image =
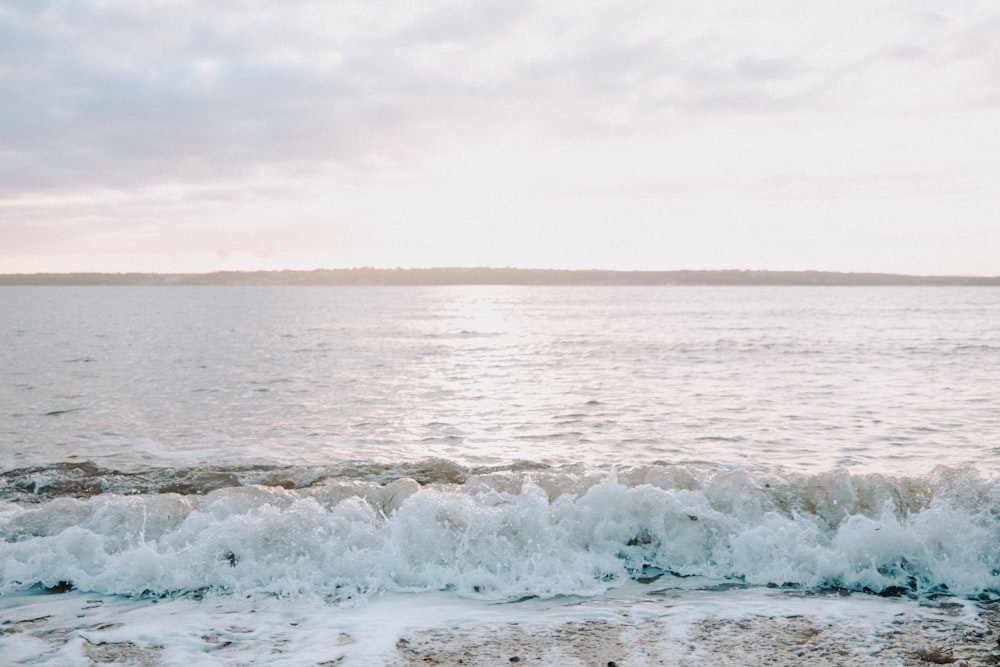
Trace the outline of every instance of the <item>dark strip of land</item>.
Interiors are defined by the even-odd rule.
[[[1000,286],[1000,276],[924,276],[882,273],[852,273],[813,271],[712,270],[636,271],[497,268],[468,268],[388,269],[364,267],[365,268],[268,271],[224,271],[208,273],[64,273],[0,274],[0,285],[308,285],[676,285],[797,285],[801,286],[962,285]]]

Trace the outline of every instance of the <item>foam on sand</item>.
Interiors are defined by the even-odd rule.
[[[445,594],[377,597],[347,607],[313,599],[217,596],[152,601],[81,594],[4,596],[0,629],[0,652],[8,664],[122,664],[425,665],[704,665],[786,664],[827,665],[999,664],[1000,609],[995,604],[952,599],[916,601],[836,592],[809,594],[752,588],[733,590],[676,590],[626,598],[568,599],[486,605]]]

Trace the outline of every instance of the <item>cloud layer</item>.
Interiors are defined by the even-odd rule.
[[[211,3],[97,0],[90,2],[15,3],[0,8],[0,152],[0,271],[261,268],[372,264],[387,265],[486,264],[623,268],[742,267],[1000,273],[1000,186],[1000,9],[992,2],[768,3],[549,3],[517,1]]]

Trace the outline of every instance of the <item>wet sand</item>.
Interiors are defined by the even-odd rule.
[[[880,628],[829,621],[817,616],[754,616],[738,618],[707,618],[691,626],[680,638],[656,621],[646,620],[632,625],[598,621],[565,624],[554,629],[518,625],[501,628],[474,627],[420,632],[400,640],[397,645],[401,656],[397,664],[409,667],[420,665],[578,665],[592,667],[663,665],[710,665],[729,666],[758,665],[872,666],[883,665],[1000,665],[1000,626],[996,610],[982,612],[976,623],[949,617],[948,611],[901,615]]]
[[[573,600],[486,604],[444,596],[399,596],[366,601],[352,608],[294,599],[219,597],[215,598],[147,600],[69,594],[0,599],[0,665],[247,665],[456,665],[499,666],[548,665],[602,667],[736,665],[1000,665],[1000,602],[977,602],[947,597],[934,600],[884,599],[872,595],[753,590],[663,592],[642,598]]]

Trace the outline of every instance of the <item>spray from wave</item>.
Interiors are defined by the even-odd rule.
[[[321,595],[338,602],[381,592],[453,591],[462,596],[492,600],[598,594],[628,581],[697,576],[740,584],[842,589],[894,595],[950,595],[996,597],[1000,584],[1000,485],[970,469],[941,467],[924,477],[894,477],[837,470],[812,476],[693,465],[651,465],[618,470],[530,465],[478,470],[439,460],[396,464],[346,464],[326,469],[263,467],[117,472],[86,463],[5,472],[2,482],[6,501],[0,502],[0,594],[35,588],[143,596],[221,594]]]

